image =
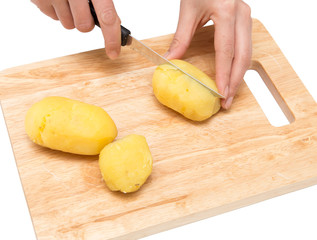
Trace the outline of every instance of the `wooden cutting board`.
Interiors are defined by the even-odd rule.
[[[253,19],[253,47],[252,68],[259,72],[285,113],[291,124],[278,128],[271,126],[247,86],[243,83],[230,110],[222,110],[209,120],[199,123],[190,121],[158,103],[153,94],[151,80],[155,66],[129,49],[124,47],[120,58],[114,61],[107,60],[103,49],[73,55],[9,69],[0,73],[0,97],[19,172],[38,239],[134,239],[228,211],[309,186],[317,183],[317,105],[262,24]],[[103,107],[115,121],[119,132],[118,138],[134,133],[144,135],[148,141],[154,160],[153,173],[139,192],[128,194],[116,193],[108,190],[103,181],[98,166],[98,156],[79,156],[46,149],[33,144],[28,138],[24,130],[24,119],[27,109],[34,103],[44,97],[54,95],[63,96]],[[215,77],[213,39],[214,28],[210,26],[199,30],[184,58],[211,76]],[[173,36],[169,35],[143,41],[162,54],[167,50]]]

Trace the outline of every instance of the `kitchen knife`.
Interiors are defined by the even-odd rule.
[[[223,96],[216,91],[211,88],[183,70],[162,56],[144,44],[140,41],[131,36],[131,32],[127,29],[125,27],[121,26],[121,46],[128,46],[133,50],[138,52],[156,65],[166,64],[170,64],[171,65],[189,77],[205,87],[206,88],[216,97],[220,98],[224,98],[224,96]],[[96,14],[94,7],[91,1],[89,1],[90,10],[94,20],[95,24],[99,27],[100,27],[99,21]]]

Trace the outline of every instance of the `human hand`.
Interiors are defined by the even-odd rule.
[[[214,23],[215,28],[214,39],[214,43],[216,58],[216,82],[219,92],[226,97],[221,102],[222,108],[229,109],[232,103],[233,98],[237,91],[245,73],[250,64],[252,51],[252,43],[251,39],[252,25],[251,12],[250,7],[241,0],[181,0],[179,20],[177,29],[170,47],[165,56],[169,59],[180,58],[184,55],[189,46],[196,29],[203,26],[211,19]]]
[[[31,0],[43,13],[52,18],[56,20],[59,20],[66,29],[72,29],[76,27],[79,31],[83,32],[87,32],[91,31],[94,27],[94,21],[89,8],[88,0]],[[120,25],[121,21],[117,14],[112,0],[92,0],[98,18],[105,42],[105,46],[106,52],[109,58],[114,59],[119,55],[121,47],[121,32]]]

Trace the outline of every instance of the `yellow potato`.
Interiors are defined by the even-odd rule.
[[[174,67],[168,64],[164,64],[157,67],[154,73],[152,83],[154,93],[159,102],[168,107],[178,112],[187,118],[196,121],[203,121],[219,111],[220,107],[220,99],[212,95],[210,91],[181,72]],[[214,90],[218,91],[214,81],[199,69],[187,62],[180,60],[172,60],[173,63],[187,72]]]
[[[66,152],[85,155],[98,155],[105,145],[113,141],[117,135],[117,129],[113,121],[106,111],[99,107],[62,97],[47,97],[42,100],[34,104],[28,111],[25,120],[25,128],[28,135],[32,141],[42,146],[56,150],[60,150]]]
[[[126,193],[137,191],[144,183],[146,181],[152,170],[152,157],[148,145],[144,136],[136,135],[132,134],[107,145],[101,152],[99,158],[99,165],[104,181],[111,191],[120,191]]]

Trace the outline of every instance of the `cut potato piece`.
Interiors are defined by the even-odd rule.
[[[98,155],[105,145],[113,141],[117,135],[117,129],[113,121],[106,111],[99,107],[62,97],[47,97],[36,103],[28,110],[25,121],[25,128],[28,135],[32,141],[39,145],[53,149],[71,153],[86,155]]]
[[[109,144],[101,151],[99,158],[100,169],[104,180],[109,189],[113,191],[120,191],[126,193],[137,191],[144,183],[146,181],[152,170],[152,157],[148,145],[144,136],[136,135],[133,134]]]
[[[220,107],[220,99],[214,96],[209,90],[169,64],[164,64],[157,67],[154,73],[152,83],[154,93],[159,102],[168,107],[178,112],[187,118],[196,121],[203,121],[219,111]],[[214,90],[218,91],[215,82],[203,72],[191,64],[181,60],[172,60],[173,63]]]

